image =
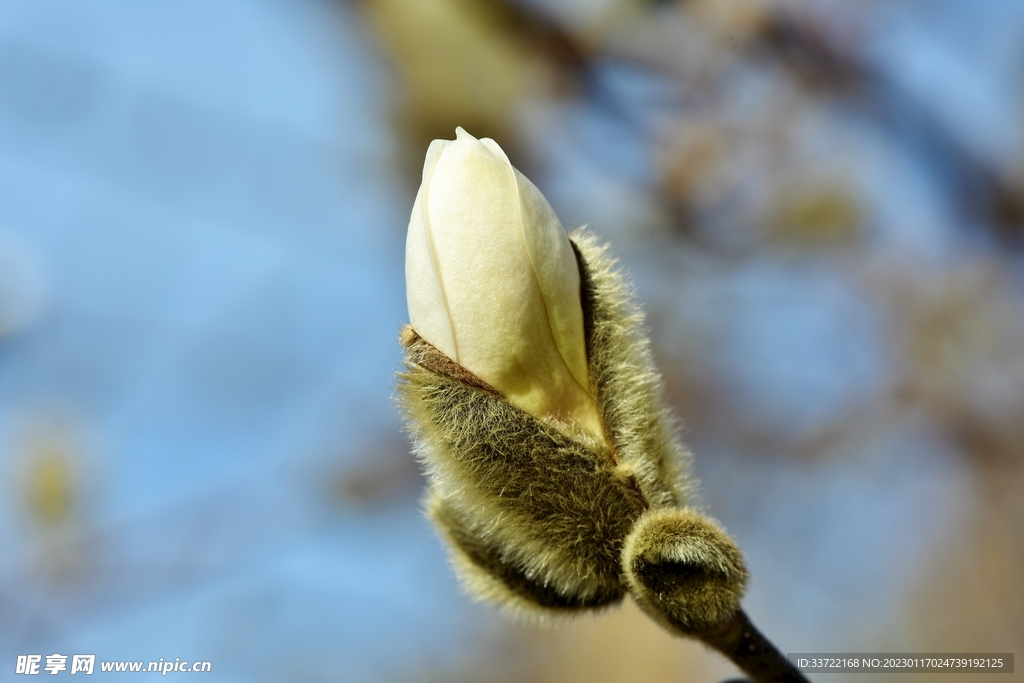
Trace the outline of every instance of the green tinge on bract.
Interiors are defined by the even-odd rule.
[[[736,614],[747,575],[739,549],[718,525],[692,508],[693,481],[687,474],[688,452],[676,437],[671,417],[662,400],[662,387],[628,282],[594,238],[579,230],[571,238],[579,256],[581,288],[591,372],[610,447],[601,451],[520,409],[408,327],[400,336],[407,356],[396,393],[416,452],[429,480],[425,509],[449,546],[453,564],[469,591],[514,613],[543,620],[613,606],[629,593],[651,617],[673,632],[684,635],[716,633]]]

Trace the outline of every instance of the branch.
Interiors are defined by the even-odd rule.
[[[744,611],[740,609],[726,627],[717,633],[700,636],[702,641],[720,652],[752,678],[755,683],[810,683],[808,679],[787,660],[764,635],[756,629]]]

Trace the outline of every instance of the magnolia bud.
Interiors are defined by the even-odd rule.
[[[422,179],[409,224],[406,254],[407,295],[411,327],[425,340],[499,392],[514,405],[538,417],[551,420],[565,433],[582,433],[599,442],[605,440],[588,372],[577,262],[564,229],[543,194],[513,166],[499,146],[490,138],[479,140],[458,127],[456,141],[434,140],[428,149]]]
[[[448,543],[455,567],[472,593],[516,611],[541,617],[607,607],[631,593],[640,607],[673,632],[702,637],[723,633],[734,623],[747,576],[740,551],[718,525],[692,508],[692,481],[687,475],[688,452],[676,437],[630,285],[602,245],[582,228],[567,237],[548,203],[490,139],[476,140],[459,128],[457,140],[431,143],[409,227],[406,270],[411,325],[401,331],[406,363],[398,378],[397,394],[416,453],[429,479],[425,510]]]

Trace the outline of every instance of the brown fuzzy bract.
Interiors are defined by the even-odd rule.
[[[714,523],[685,508],[690,499],[689,456],[676,437],[673,421],[662,404],[661,386],[630,288],[603,246],[581,229],[570,236],[579,261],[589,370],[610,448],[590,446],[512,405],[495,390],[406,327],[400,338],[406,350],[405,371],[399,374],[398,397],[418,457],[430,479],[426,511],[452,549],[453,564],[472,593],[520,613],[548,616],[615,604],[631,591],[639,604],[663,624],[689,634],[735,612],[747,576],[738,549]]]

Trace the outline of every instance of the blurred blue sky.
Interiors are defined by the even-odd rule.
[[[502,627],[492,612],[461,597],[439,543],[417,510],[417,480],[391,399],[405,309],[403,253],[411,189],[394,164],[401,143],[391,127],[396,78],[352,4],[322,0],[118,1],[0,0],[0,658],[0,671],[11,671],[17,654],[94,653],[100,660],[205,659],[214,662],[209,681],[354,681],[443,680]],[[721,120],[744,123],[774,113],[800,120],[793,145],[821,176],[843,178],[870,209],[856,253],[769,249],[755,257],[711,258],[656,231],[665,220],[648,189],[656,182],[659,147],[591,101],[532,102],[521,117],[542,188],[569,227],[590,222],[621,253],[648,308],[660,361],[683,369],[668,387],[682,405],[711,383],[731,412],[683,414],[712,426],[693,430],[697,464],[711,509],[734,531],[754,568],[748,608],[769,634],[804,651],[921,643],[901,633],[900,600],[943,544],[967,532],[980,484],[926,409],[846,432],[821,460],[753,459],[729,438],[732,418],[793,440],[881,405],[904,368],[890,337],[903,323],[880,284],[918,268],[925,293],[967,262],[967,270],[999,250],[963,225],[941,166],[919,148],[898,102],[883,126],[845,108],[815,104],[787,113],[796,96],[780,73],[739,63],[729,67]],[[948,1],[877,6],[857,48],[864,64],[938,123],[954,143],[1002,174],[1024,173],[1024,3]],[[664,120],[665,81],[613,64],[601,64],[596,77],[652,128]],[[1009,415],[1021,407],[1020,361],[971,365],[960,392]],[[712,245],[747,245],[738,200],[696,228]],[[340,475],[379,467],[400,493],[364,505]],[[1021,309],[1020,261],[1006,256],[1004,293],[984,299],[995,312]],[[567,26],[581,25],[608,3],[559,1],[552,10]],[[790,172],[764,149],[751,147],[740,165],[780,179]],[[740,195],[757,199],[778,188],[742,181]],[[779,441],[758,441],[769,456]]]
[[[388,402],[394,331],[404,314],[401,240],[404,215],[379,151],[388,144],[363,46],[336,7],[321,3],[146,4],[6,3],[0,53],[3,234],[31,264],[32,278],[24,278],[40,310],[32,327],[5,346],[2,391],[6,429],[19,410],[35,402],[70,401],[103,444],[105,481],[120,480],[103,498],[111,513],[146,508],[217,478],[247,472],[316,448],[331,428],[341,433],[372,419],[394,422]]]

